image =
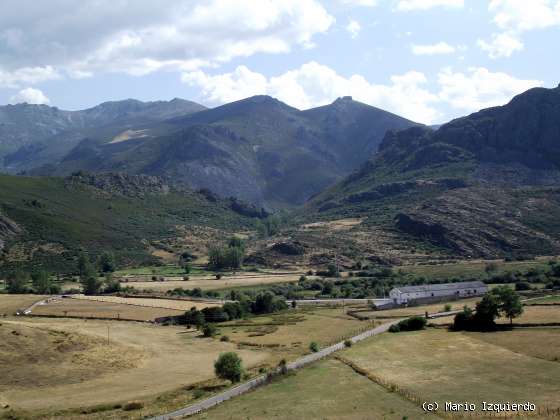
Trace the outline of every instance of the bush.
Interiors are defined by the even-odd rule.
[[[243,374],[242,359],[234,352],[222,353],[217,360],[214,365],[216,376],[223,379],[229,380],[233,383],[240,381]]]
[[[317,342],[311,342],[309,346],[309,349],[313,352],[315,353],[319,351],[320,350],[319,346]]]
[[[208,323],[202,327],[203,336],[206,337],[212,337],[216,335],[217,331],[217,329],[215,325]]]
[[[190,280],[189,276],[183,276],[183,281],[189,281]]]
[[[521,282],[521,281],[515,283],[515,290],[518,291],[526,291],[531,289],[531,287],[529,283],[527,282]]]
[[[222,275],[220,274],[216,274],[215,276],[216,280],[220,280],[222,277]]]
[[[393,332],[408,331],[412,331],[421,330],[425,328],[427,321],[424,317],[419,316],[415,316],[401,321],[395,326],[393,324],[389,330],[389,331]],[[397,329],[392,327],[397,327]]]
[[[143,403],[138,401],[132,401],[125,404],[124,405],[122,409],[125,411],[129,411],[141,409],[143,408]]]
[[[220,341],[223,342],[228,342],[230,341],[229,336],[225,335],[224,334],[221,338],[220,336]]]
[[[348,339],[344,341],[344,343],[345,347],[350,348],[348,347],[352,347],[353,343],[350,339]]]
[[[443,310],[443,312],[450,312],[452,309],[452,305],[450,304],[445,304]]]
[[[399,325],[400,324],[394,324],[390,326],[388,331],[392,333],[397,333],[401,331]]]

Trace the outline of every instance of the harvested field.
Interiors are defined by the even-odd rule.
[[[200,310],[207,307],[222,306],[218,303],[189,300],[164,299],[127,297],[109,296],[93,296],[77,295],[73,298],[80,300],[84,300],[117,304],[130,305],[146,307],[171,309],[184,312],[194,307]]]
[[[159,281],[132,281],[126,284],[137,289],[151,289],[155,291],[162,292],[180,287],[186,289],[200,288],[203,290],[214,290],[227,288],[253,286],[276,284],[276,283],[297,282],[300,276],[299,274],[273,275],[268,275],[264,275],[224,277],[218,280],[214,278],[204,278],[206,279],[193,278],[188,281],[173,280]]]
[[[476,339],[468,334],[429,329],[425,331],[382,335],[359,344],[343,352],[342,356],[396,391],[418,402],[425,401],[437,401],[441,404],[447,401],[466,401],[476,403],[480,407],[481,401],[529,401],[535,403],[539,408],[560,408],[560,364],[514,352],[506,348]],[[532,346],[540,346],[535,335]]]
[[[337,360],[329,359],[312,365],[294,375],[287,376],[267,386],[226,402],[194,417],[198,419],[317,419],[346,419],[350,420],[367,419],[400,419],[407,418],[414,419],[435,418],[425,413],[418,407],[356,373],[350,368]]]
[[[152,320],[159,317],[183,315],[185,311],[164,308],[115,303],[82,299],[64,298],[60,298],[49,301],[49,303],[36,306],[31,314],[38,315],[69,316],[73,317],[96,318],[116,318],[132,320],[145,321]]]
[[[17,328],[29,328],[38,329],[49,335],[51,330],[61,331],[72,336],[89,336],[88,340],[106,340],[109,330],[111,351],[125,356],[125,363],[129,358],[135,360],[135,367],[129,367],[76,381],[72,371],[60,369],[55,383],[49,383],[47,375],[41,387],[30,386],[20,389],[11,388],[3,390],[1,398],[15,410],[47,410],[89,406],[100,404],[111,404],[152,397],[159,394],[176,390],[187,385],[214,378],[213,364],[220,353],[227,351],[235,351],[243,358],[245,366],[251,367],[264,361],[269,356],[265,350],[255,351],[248,349],[237,349],[234,344],[221,342],[215,339],[201,337],[197,331],[176,327],[164,327],[141,323],[108,321],[67,319],[26,318],[21,320],[2,321],[4,327],[13,330]],[[34,359],[12,365],[20,372],[22,383],[34,383],[30,376],[44,360],[38,353]],[[28,347],[40,346],[44,336],[29,336]],[[14,360],[14,355],[11,353],[4,356]],[[137,354],[142,355],[137,361]],[[105,359],[100,357],[101,363]]]
[[[34,303],[45,298],[45,296],[38,295],[22,294],[21,295],[15,294],[0,294],[0,314],[13,315],[17,310],[26,308],[30,306]]]
[[[524,306],[523,314],[519,317],[514,319],[513,323],[525,323],[529,324],[550,323],[560,323],[560,306],[550,305],[552,306]],[[509,319],[504,318],[500,318],[497,322],[502,323],[509,323]]]

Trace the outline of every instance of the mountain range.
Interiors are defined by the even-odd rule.
[[[256,96],[208,110],[191,102],[176,100],[169,102],[144,103],[131,101],[104,104],[88,110],[71,113],[44,106],[21,105],[5,107],[19,125],[29,127],[17,139],[9,127],[0,132],[0,141],[5,149],[4,168],[11,173],[25,170],[28,174],[66,176],[79,170],[97,173],[120,172],[160,176],[174,183],[183,184],[195,189],[207,188],[224,197],[232,196],[273,209],[303,204],[309,198],[350,173],[362,164],[377,148],[387,130],[407,128],[418,124],[388,112],[354,101],[349,97],[340,98],[330,105],[303,111],[296,109],[268,96]],[[14,150],[19,141],[21,148]]]
[[[560,252],[560,225],[557,221],[560,213],[560,87],[554,89],[536,88],[519,95],[503,106],[486,109],[452,121],[435,130],[425,127],[417,127],[387,133],[376,154],[357,171],[307,204],[305,217],[333,220],[348,216],[364,218],[364,223],[404,242],[419,241],[427,247],[433,246],[449,254],[475,258],[518,257],[537,255],[552,255]]]

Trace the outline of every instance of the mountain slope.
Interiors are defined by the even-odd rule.
[[[84,140],[62,160],[56,168],[50,168],[48,174],[65,175],[80,169],[99,172],[116,170],[169,177],[186,183],[194,188],[207,188],[224,196],[233,196],[272,208],[298,205],[343,177],[362,164],[371,152],[376,150],[386,130],[410,127],[417,124],[400,117],[346,98],[337,100],[333,104],[307,111],[300,111],[268,96],[256,96],[208,110],[168,120],[145,128],[143,135],[119,143],[108,137],[98,136]]]
[[[560,88],[553,89],[532,89],[516,97],[505,106],[487,109],[450,122],[435,130],[418,127],[387,134],[376,156],[355,173],[315,198],[306,207],[306,218],[318,217],[327,220],[351,216],[367,218],[362,225],[392,233],[405,240],[419,241],[427,247],[436,246],[440,253],[474,257],[521,256],[560,253],[560,224],[556,221],[560,214]]]
[[[253,226],[255,220],[251,217],[261,215],[236,201],[218,199],[210,194],[178,189],[156,177],[121,174],[87,175],[80,174],[66,178],[10,176],[0,176],[0,271],[5,271],[19,264],[27,267],[40,266],[55,270],[67,270],[75,264],[77,254],[83,249],[94,256],[105,250],[112,250],[123,264],[130,263],[154,262],[158,254],[185,251],[206,252],[204,239],[224,239],[232,232],[245,230]]]
[[[92,108],[78,111],[66,111],[45,105],[37,105],[23,104],[0,106],[0,169],[14,173],[47,163],[54,163],[84,138],[99,131],[110,133],[115,136],[136,125],[151,123],[204,110],[204,107],[196,103],[179,99],[168,101],[145,102],[129,99],[121,101],[106,102]]]

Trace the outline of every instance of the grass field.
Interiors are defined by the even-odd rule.
[[[345,314],[342,308],[310,308],[307,309],[257,317],[246,320],[239,320],[220,324],[221,333],[228,336],[232,342],[240,344],[244,347],[261,347],[274,350],[278,359],[284,357],[292,358],[309,352],[309,344],[315,340],[321,347],[331,344],[373,325],[371,322],[362,322]]]
[[[194,278],[188,281],[169,280],[163,281],[132,281],[126,284],[137,289],[151,289],[157,292],[163,292],[177,288],[189,289],[200,288],[203,290],[215,290],[251,286],[268,285],[280,283],[295,282],[299,280],[300,274],[284,274],[280,275],[260,274],[252,275],[239,275],[227,277],[223,277],[219,280],[214,278]]]
[[[248,349],[237,350],[234,344],[221,342],[214,339],[200,337],[198,332],[176,327],[160,327],[142,323],[67,319],[27,319],[2,322],[4,327],[9,329],[24,328],[40,329],[48,334],[53,330],[74,336],[87,336],[89,340],[105,342],[109,330],[110,336],[110,345],[102,345],[106,352],[116,352],[128,359],[135,360],[135,367],[122,368],[116,372],[88,378],[83,381],[77,381],[72,372],[60,369],[56,383],[44,382],[40,389],[31,385],[33,373],[43,362],[44,350],[35,342],[42,337],[30,337],[25,346],[32,355],[26,363],[14,363],[12,367],[17,370],[25,387],[11,387],[2,391],[2,398],[15,409],[38,410],[70,408],[113,403],[146,398],[214,378],[213,363],[221,352],[234,350],[238,352],[248,367],[260,364],[269,355],[265,350],[255,351]],[[108,363],[103,352],[93,358],[96,364]],[[21,352],[21,346],[14,346],[11,352]],[[6,357],[13,361],[15,356],[9,352]],[[23,334],[17,338],[24,339]]]
[[[547,360],[552,361],[560,362],[560,328],[532,328],[528,329],[516,329],[509,331],[502,331],[491,333],[479,333],[471,332],[465,334],[468,336],[484,342],[506,348],[516,353]]]
[[[519,317],[514,319],[514,323],[547,323],[560,322],[560,306],[524,306],[523,314]],[[501,318],[497,321],[500,323],[505,323],[509,322],[509,319]]]
[[[152,320],[159,317],[183,315],[185,311],[165,308],[142,306],[109,302],[95,301],[80,299],[60,298],[43,305],[39,305],[34,308],[32,313],[36,315],[44,315],[67,316],[90,318],[117,318],[142,321]]]
[[[25,294],[20,295],[16,294],[0,294],[0,314],[13,315],[17,310],[26,308],[30,306],[34,303],[44,298],[46,296]]]
[[[222,306],[217,303],[183,299],[185,300],[145,298],[127,297],[111,296],[96,296],[76,295],[75,299],[119,304],[157,308],[173,309],[184,312],[195,306],[198,310],[208,307]]]
[[[218,420],[233,419],[298,419],[400,419],[407,418],[413,419],[433,418],[423,413],[422,409],[377,385],[337,360],[330,359],[320,362],[270,385],[229,401],[195,417],[197,419],[214,419]]]
[[[560,294],[556,295],[548,296],[537,299],[533,299],[527,302],[527,304],[547,304],[560,303]]]
[[[441,404],[447,401],[468,402],[495,401],[531,401],[539,407],[560,408],[560,364],[515,352],[503,346],[490,343],[462,333],[454,333],[443,330],[430,329],[426,331],[394,334],[385,334],[344,351],[342,356],[400,392],[407,392],[419,401],[437,401]],[[542,346],[536,337],[531,341],[526,341],[529,346],[536,347]]]

